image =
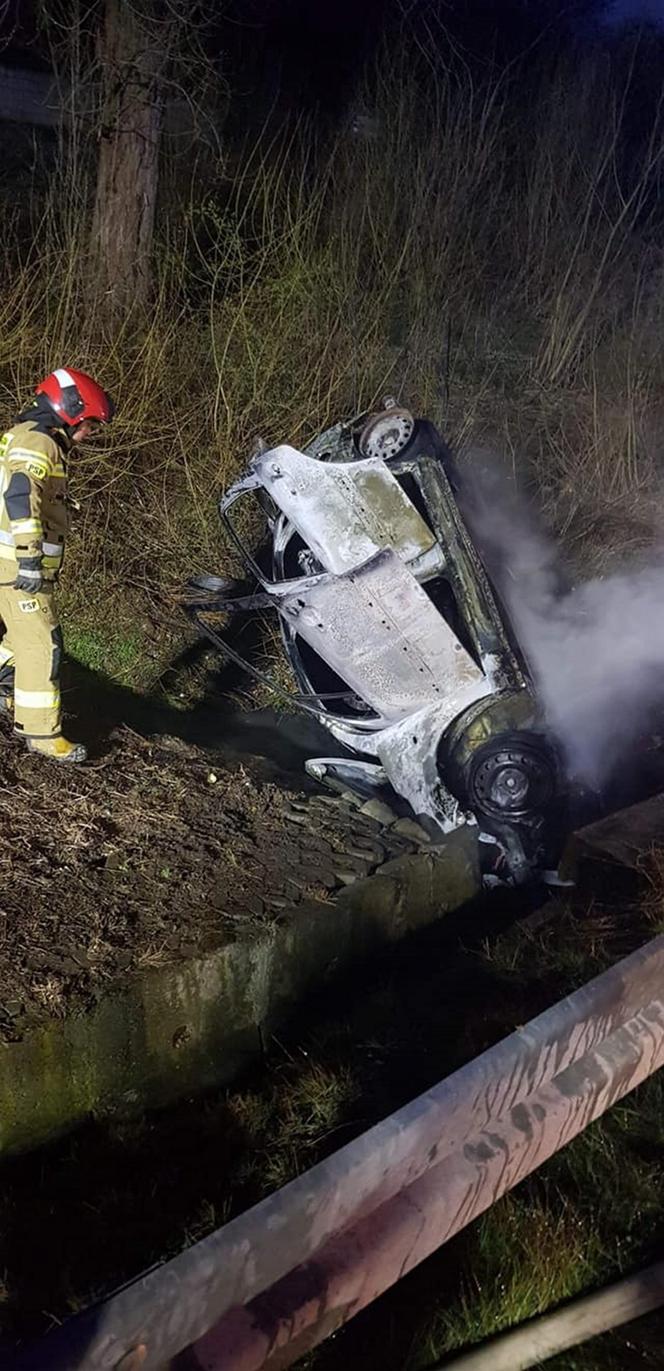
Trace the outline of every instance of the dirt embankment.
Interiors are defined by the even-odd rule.
[[[212,754],[170,737],[147,740],[124,729],[117,733],[108,757],[87,767],[70,769],[27,755],[9,734],[0,743],[0,1041],[19,1038],[29,1022],[86,1006],[116,981],[154,966],[209,950],[234,937],[249,936],[302,900],[328,901],[337,886],[373,870],[387,857],[414,850],[412,844],[394,834],[386,842],[377,823],[354,812],[349,804],[262,779],[253,761],[229,767]]]

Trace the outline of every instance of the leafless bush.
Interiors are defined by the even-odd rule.
[[[79,460],[74,479],[83,508],[70,569],[70,602],[74,615],[85,612],[81,572],[88,571],[99,590],[135,591],[163,603],[186,572],[225,561],[215,519],[215,493],[237,472],[254,434],[300,442],[327,421],[374,404],[388,388],[436,417],[454,442],[490,433],[538,491],[549,521],[580,561],[605,561],[608,547],[636,548],[653,532],[653,497],[658,492],[664,387],[660,342],[664,320],[661,250],[646,239],[647,204],[664,156],[661,119],[656,117],[641,163],[624,174],[621,137],[627,91],[616,86],[603,60],[579,74],[561,67],[542,79],[527,108],[520,112],[500,79],[479,87],[465,67],[432,81],[400,57],[382,58],[362,95],[372,136],[358,139],[346,127],[325,146],[307,123],[265,133],[249,147],[229,147],[199,176],[165,176],[150,313],[104,331],[85,297],[87,166],[77,145],[40,208],[30,243],[21,240],[10,210],[1,206],[4,289],[0,298],[0,386],[7,416],[41,373],[65,361],[97,373],[119,400],[119,414],[105,443]]]

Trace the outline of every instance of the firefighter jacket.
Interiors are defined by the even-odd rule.
[[[69,507],[67,497],[66,457],[71,445],[69,437],[59,428],[48,428],[37,419],[20,419],[0,440],[0,585],[14,582],[19,560],[25,569],[41,571],[46,582],[55,580],[60,569],[69,525]]]

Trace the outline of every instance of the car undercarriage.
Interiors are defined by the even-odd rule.
[[[555,869],[564,822],[566,787],[556,744],[542,719],[528,663],[463,515],[463,480],[451,453],[433,424],[387,399],[383,410],[334,425],[300,451],[288,445],[259,449],[219,503],[220,517],[247,570],[241,582],[205,575],[190,582],[185,604],[190,618],[224,655],[283,693],[233,648],[225,631],[229,616],[272,613],[278,618],[284,651],[293,677],[292,705],[315,716],[339,746],[339,754],[309,759],[309,775],[334,788],[387,799],[417,820],[433,841],[465,823],[478,826],[486,881],[520,884]],[[239,502],[256,501],[265,534],[257,549],[238,530]]]

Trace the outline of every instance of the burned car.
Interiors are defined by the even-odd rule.
[[[271,611],[278,616],[284,650],[294,678],[293,704],[315,715],[340,746],[339,755],[311,758],[306,769],[318,780],[365,797],[376,795],[415,817],[434,840],[463,824],[477,824],[488,878],[520,883],[555,864],[563,794],[555,745],[542,724],[528,666],[462,514],[462,483],[451,453],[433,424],[388,400],[383,411],[334,425],[301,451],[287,445],[255,452],[244,474],[220,500],[220,516],[247,569],[247,582],[230,582],[211,575],[192,582],[187,602],[188,614],[226,656],[265,680],[252,664],[239,656],[219,625],[219,616]],[[257,499],[266,534],[264,548],[254,554],[238,531],[238,502]]]

